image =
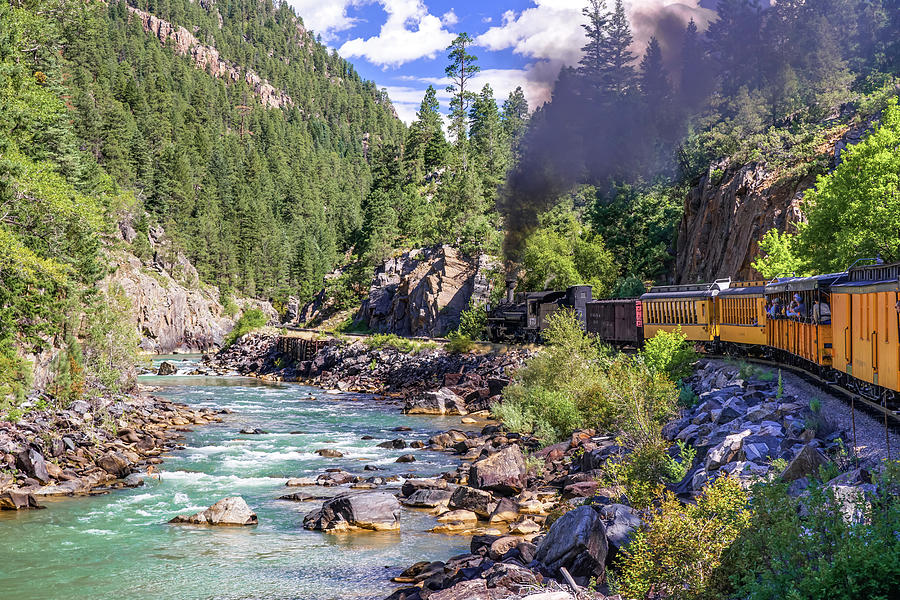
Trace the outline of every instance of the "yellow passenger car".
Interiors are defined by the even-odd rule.
[[[851,268],[845,279],[832,287],[832,317],[835,335],[835,356],[834,367],[839,371],[867,383],[896,392],[900,391],[900,264]]]
[[[716,325],[715,300],[719,292],[728,287],[730,280],[725,279],[709,284],[656,286],[640,297],[643,308],[644,330],[645,340],[654,337],[658,331],[671,331],[680,326],[688,340],[699,342],[713,342],[718,334]]]
[[[767,317],[766,308],[765,288],[766,282],[762,281],[754,282],[731,282],[728,288],[719,292],[716,298],[718,321],[718,337],[721,342],[762,347],[768,343],[766,328]]]
[[[772,348],[823,367],[832,367],[834,355],[832,328],[830,313],[831,299],[831,286],[843,276],[843,274],[829,274],[803,278],[788,278],[768,284],[765,288],[767,307],[777,306],[767,319],[768,345]]]

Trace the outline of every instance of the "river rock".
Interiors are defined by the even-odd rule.
[[[396,439],[387,441],[377,444],[377,447],[381,448],[392,449],[404,449],[408,446],[405,440],[398,438]]]
[[[326,501],[320,510],[311,512],[304,518],[303,525],[306,529],[334,532],[346,531],[358,529],[379,531],[400,529],[400,505],[397,499],[390,493],[379,491],[377,492],[353,493],[342,494]]]
[[[558,576],[560,567],[565,567],[573,577],[586,579],[592,577],[603,578],[608,548],[606,529],[598,512],[589,506],[581,506],[565,514],[554,522],[549,531],[538,547],[536,558],[553,576]]]
[[[128,458],[122,453],[113,451],[109,451],[96,461],[99,466],[112,475],[119,478],[123,478],[130,473],[129,462]]]
[[[48,483],[50,478],[44,458],[41,453],[31,448],[19,452],[16,456],[16,464],[17,468],[28,476],[44,484]]]
[[[412,454],[406,454],[397,458],[395,462],[398,463],[411,463],[416,461],[416,457]]]
[[[168,361],[161,362],[156,375],[163,376],[169,376],[173,375],[177,373],[177,369],[176,365],[172,362]]]
[[[12,491],[8,491],[0,494],[0,510],[16,510],[39,509],[46,508],[38,504],[34,497],[28,493]]]
[[[463,415],[467,414],[464,400],[448,388],[444,387],[434,391],[427,391],[420,395],[409,398],[405,402],[404,412],[408,414],[453,415]]]
[[[424,508],[434,508],[448,503],[453,491],[445,489],[430,489],[424,488],[415,491],[406,498],[401,499],[401,503],[409,507]]]
[[[257,516],[241,497],[227,497],[217,502],[206,510],[190,516],[180,515],[172,519],[169,523],[178,524],[192,524],[226,526],[246,526],[259,524]]]
[[[317,480],[311,478],[305,477],[297,477],[295,478],[291,478],[286,481],[285,485],[289,487],[314,486],[317,485]]]
[[[477,488],[492,491],[502,495],[510,496],[520,493],[527,484],[527,470],[524,457],[518,444],[513,444],[491,456],[475,462],[471,468],[469,479],[472,485]]]
[[[454,509],[468,510],[487,520],[498,504],[489,492],[477,489],[467,486],[460,486],[455,490],[450,499],[449,506]]]
[[[315,454],[316,454],[322,457],[336,458],[340,458],[344,456],[342,452],[333,449],[329,449],[319,449],[315,450]]]

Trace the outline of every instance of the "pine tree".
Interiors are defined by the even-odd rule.
[[[413,169],[418,177],[432,172],[445,163],[448,146],[442,127],[442,118],[439,111],[439,105],[434,87],[429,84],[417,114],[417,120],[413,122],[409,129],[407,141],[407,161],[413,165]]]
[[[509,162],[509,145],[502,125],[499,111],[490,85],[486,84],[473,103],[470,114],[471,154],[481,175],[482,191],[486,200],[492,201],[498,187],[504,178]]]
[[[623,0],[616,0],[614,9],[608,20],[605,30],[605,36],[602,54],[603,58],[600,76],[603,89],[614,96],[621,96],[633,88],[635,77],[634,69],[632,65],[635,59],[634,55],[629,49],[633,41],[629,22],[625,12]]]
[[[598,84],[605,61],[605,38],[609,17],[605,0],[588,0],[588,4],[582,10],[582,14],[587,18],[587,22],[581,24],[585,30],[588,41],[586,45],[582,47],[583,56],[579,62],[579,71],[592,82]]]
[[[450,103],[451,129],[463,169],[467,168],[466,157],[467,125],[468,113],[471,103],[475,100],[476,94],[468,89],[472,77],[481,69],[476,63],[477,57],[468,53],[468,49],[475,41],[465,32],[458,35],[448,48],[450,63],[444,70],[451,83],[446,89],[452,96]]]
[[[710,93],[712,86],[712,78],[704,50],[695,21],[692,17],[685,30],[682,44],[679,85],[678,93],[683,104],[691,108],[698,107]]]
[[[671,91],[668,75],[664,66],[660,45],[656,37],[650,37],[644,56],[641,61],[639,78],[640,84],[640,91],[651,106],[657,105],[665,101],[669,98]]]
[[[513,158],[517,157],[520,151],[520,145],[529,121],[529,107],[521,86],[517,86],[509,95],[503,104],[501,114],[501,119],[503,126]]]

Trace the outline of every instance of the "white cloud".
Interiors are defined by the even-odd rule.
[[[445,13],[441,17],[441,23],[447,27],[451,27],[457,24],[459,20],[453,9],[452,9]]]
[[[347,15],[348,8],[361,6],[373,0],[288,0],[290,5],[303,20],[305,26],[321,36],[327,41],[334,39],[336,33],[350,29],[356,24],[357,20]]]
[[[446,49],[456,36],[445,28],[450,23],[444,23],[441,18],[431,14],[422,0],[378,0],[387,14],[387,20],[382,26],[378,35],[367,39],[355,38],[344,43],[338,52],[346,58],[363,57],[372,63],[386,68],[399,66],[405,63],[422,58],[433,58]],[[455,19],[455,14],[451,12],[444,15],[445,20],[451,14]]]

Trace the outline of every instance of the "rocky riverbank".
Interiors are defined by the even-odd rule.
[[[277,351],[277,333],[255,332],[244,336],[233,345],[213,356],[206,356],[197,374],[221,374],[230,373],[298,382],[334,390],[379,394],[395,399],[403,404],[403,410],[411,414],[460,415],[472,414],[486,416],[492,402],[499,401],[501,391],[510,381],[511,376],[534,351],[523,349],[512,349],[503,353],[449,353],[438,347],[424,348],[416,352],[408,352],[389,346],[374,348],[361,341],[350,343],[335,340],[317,353],[313,360],[297,362]]]
[[[74,401],[66,408],[51,408],[49,398],[38,397],[27,414],[17,422],[0,422],[0,510],[40,508],[39,501],[43,497],[85,495],[103,493],[107,490],[141,485],[145,476],[154,472],[154,465],[162,462],[161,455],[167,450],[178,447],[181,434],[193,427],[221,420],[221,411],[206,409],[197,410],[145,394]]]
[[[428,446],[458,453],[464,462],[456,471],[431,480],[408,480],[401,489],[400,503],[433,511],[440,522],[434,533],[472,535],[471,553],[448,560],[416,563],[394,580],[405,585],[390,596],[391,600],[422,600],[485,599],[521,597],[548,582],[565,582],[567,572],[579,587],[579,598],[604,598],[606,570],[650,513],[632,508],[622,489],[610,484],[604,467],[609,459],[626,451],[612,437],[579,430],[567,441],[541,449],[535,439],[488,426],[478,435],[452,431],[433,437]],[[713,362],[703,363],[690,382],[700,401],[665,428],[668,439],[685,441],[697,452],[682,481],[667,486],[688,502],[709,480],[728,475],[748,486],[757,480],[777,478],[791,483],[791,494],[802,495],[812,480],[830,472],[826,485],[845,501],[849,512],[856,501],[874,492],[868,470],[853,465],[844,453],[849,434],[816,410],[816,402],[786,393],[774,377],[760,372],[744,380],[736,366]],[[567,592],[556,592],[554,598],[572,598]],[[588,591],[585,586],[594,581],[599,591]]]

